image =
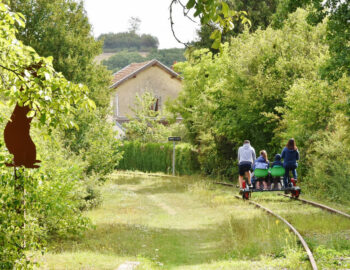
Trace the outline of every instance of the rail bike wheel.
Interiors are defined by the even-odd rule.
[[[249,200],[249,194],[250,196],[249,192],[243,192],[242,195],[243,200]]]
[[[292,190],[291,194],[293,198],[297,198],[296,199],[298,198],[300,194],[300,190]]]

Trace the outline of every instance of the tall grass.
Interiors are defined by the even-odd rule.
[[[118,169],[127,170],[137,170],[145,172],[156,172],[171,173],[172,169],[172,157],[173,147],[172,143],[143,143],[132,141],[125,141],[122,146],[123,155],[123,159],[119,162]],[[197,156],[197,152],[195,152],[191,145],[183,143],[176,145],[176,162],[175,166],[177,175],[190,175],[199,171],[199,165]]]

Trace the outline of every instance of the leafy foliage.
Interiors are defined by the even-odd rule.
[[[26,16],[28,23],[25,29],[19,31],[18,37],[38,51],[41,55],[52,55],[55,69],[74,82],[82,83],[88,87],[90,92],[87,96],[95,102],[97,110],[93,112],[81,110],[76,110],[74,116],[66,117],[63,121],[74,122],[79,129],[67,127],[63,135],[65,143],[75,154],[81,155],[84,160],[91,162],[86,167],[86,173],[98,173],[102,176],[111,170],[117,161],[119,156],[116,149],[117,145],[112,126],[106,120],[110,104],[110,92],[109,87],[111,75],[104,66],[97,65],[93,60],[101,51],[102,42],[97,42],[91,34],[91,28],[82,1],[64,0],[53,1],[45,0],[40,1],[16,0],[10,3],[13,8]],[[99,154],[95,145],[99,143],[100,151],[105,151],[105,155]],[[95,127],[100,127],[101,134]],[[97,153],[96,160],[92,157]]]
[[[350,200],[350,198],[346,192],[348,184],[349,167],[348,160],[350,143],[347,136],[349,127],[349,114],[348,101],[350,97],[349,78],[345,76],[335,83],[331,84],[318,78],[311,79],[307,81],[303,80],[296,83],[291,89],[286,97],[286,106],[282,122],[285,129],[280,135],[284,138],[294,137],[299,143],[300,150],[305,154],[304,160],[302,168],[305,176],[305,182],[314,195],[325,199],[344,202]]]
[[[310,26],[306,21],[307,11],[299,10],[288,19],[281,30],[275,30],[269,27],[265,30],[258,30],[252,34],[247,31],[223,46],[222,53],[213,57],[212,53],[205,49],[194,52],[188,62],[180,63],[176,66],[184,78],[184,88],[178,99],[178,103],[173,106],[173,111],[181,114],[194,143],[200,147],[200,158],[203,171],[210,173],[223,173],[227,175],[233,175],[232,165],[235,160],[237,147],[246,139],[250,139],[255,149],[267,149],[272,155],[280,151],[280,141],[275,138],[275,133],[279,125],[280,112],[275,109],[284,105],[284,96],[298,78],[310,78],[315,74],[327,55],[327,47],[322,42],[325,32],[325,25],[321,24],[315,27]]]
[[[98,178],[102,178],[113,170],[121,158],[121,153],[119,148],[120,144],[116,137],[116,133],[113,129],[113,123],[105,117],[101,116],[102,113],[98,110],[93,113],[85,113],[81,111],[79,118],[79,130],[70,130],[66,131],[66,136],[65,141],[69,143],[70,148],[85,161],[89,164],[85,167],[85,172],[90,175],[93,174]]]
[[[205,0],[188,0],[184,8],[184,14],[186,15],[189,10],[194,10],[194,17],[199,17],[201,25],[205,25],[210,23],[220,26],[214,30],[209,38],[213,40],[212,49],[221,49],[222,34],[228,31],[233,29],[235,21],[241,20],[241,24],[252,24],[246,17],[247,13],[244,11],[236,11],[230,8],[226,1],[222,0],[207,1]],[[176,0],[172,0],[170,7],[170,14],[172,11],[172,5],[178,1]],[[171,21],[172,25],[174,23]],[[172,16],[172,14],[169,15]]]
[[[169,136],[181,136],[183,141],[187,142],[189,139],[185,128],[182,123],[176,123],[176,120],[171,118],[166,106],[160,110],[155,111],[155,104],[156,100],[152,93],[146,91],[142,96],[136,95],[136,99],[134,108],[132,108],[134,115],[133,117],[127,117],[131,120],[124,124],[126,131],[126,140],[133,141],[138,141],[146,143],[149,142],[166,142]]]
[[[8,2],[11,10],[22,13],[26,19],[26,27],[19,30],[17,36],[23,43],[32,47],[36,50],[39,55],[53,57],[53,63],[55,70],[62,72],[66,79],[75,82],[85,82],[88,75],[87,69],[91,64],[94,58],[101,50],[101,42],[96,42],[91,33],[91,26],[86,15],[82,1],[64,0],[57,0],[53,1],[47,0],[36,1],[26,0],[12,0]]]
[[[11,158],[1,136],[0,141],[0,169],[1,173],[0,186],[0,200],[3,207],[0,216],[0,265],[2,269],[24,269],[32,267],[33,261],[27,257],[27,251],[40,249],[49,235],[74,235],[88,226],[88,221],[83,218],[79,209],[84,201],[79,192],[84,168],[81,162],[63,148],[61,142],[49,144],[41,151],[45,156],[40,157],[43,161],[47,160],[50,165],[50,157],[55,159],[53,167],[43,163],[40,170],[25,170],[21,168],[17,170],[16,174],[4,165]],[[36,126],[43,130],[46,124],[49,133],[54,132],[52,128],[58,126],[70,127],[74,126],[71,115],[79,110],[96,107],[94,102],[87,97],[87,88],[67,81],[62,74],[56,72],[52,65],[52,58],[40,57],[33,48],[26,46],[16,38],[19,27],[24,27],[24,19],[22,15],[9,11],[8,7],[0,2],[0,51],[4,53],[0,54],[0,93],[8,103],[7,107],[0,103],[1,111],[0,123],[2,128],[9,116],[8,106],[15,103],[28,105],[32,108],[28,116],[36,116]],[[58,157],[62,157],[60,163]]]
[[[133,114],[134,112],[134,117],[129,117],[130,121],[124,124],[126,131],[126,139],[129,140],[145,142],[153,142],[166,141],[167,137],[168,130],[161,122],[161,120],[165,120],[161,113],[160,109],[157,111],[153,108],[156,101],[152,93],[146,91],[142,96],[136,95],[134,108],[132,108]]]
[[[349,55],[350,47],[349,43],[350,37],[348,33],[350,14],[349,5],[348,1],[338,0],[328,0],[324,1],[318,0],[283,0],[279,2],[276,13],[273,16],[273,23],[274,27],[281,27],[288,16],[288,14],[293,12],[300,7],[306,8],[310,4],[313,8],[308,17],[308,21],[313,24],[321,23],[324,18],[327,18],[327,33],[326,38],[331,56],[321,70],[323,78],[335,81],[342,77],[343,73],[346,72],[349,76],[350,72],[350,59]]]
[[[278,1],[273,0],[261,1],[247,0],[249,1],[233,0],[228,0],[227,3],[230,9],[245,11],[247,13],[247,17],[251,23],[250,31],[256,31],[258,28],[265,29],[269,26],[272,17],[275,11],[276,7]],[[201,28],[197,32],[199,39],[193,44],[197,48],[206,48],[210,49],[214,53],[220,52],[216,49],[211,48],[212,42],[210,36],[214,29],[218,29],[218,25],[212,23],[208,24],[201,25]],[[237,20],[233,29],[227,31],[222,34],[222,42],[228,42],[232,36],[237,36],[238,34],[243,32],[246,25],[243,21]]]
[[[10,12],[5,5],[0,4],[0,46],[3,52],[0,56],[0,66],[1,74],[0,89],[3,95],[7,97],[8,104],[11,105],[17,102],[21,105],[29,105],[32,110],[28,116],[37,116],[40,120],[38,123],[42,125],[47,124],[51,126],[62,125],[73,126],[73,122],[66,122],[64,117],[75,111],[76,107],[81,106],[87,108],[96,106],[87,96],[87,88],[80,85],[76,85],[69,82],[60,74],[56,73],[52,65],[52,58],[45,58],[41,57],[30,47],[23,45],[16,37],[17,29],[15,25],[24,26],[24,19],[16,13]]]

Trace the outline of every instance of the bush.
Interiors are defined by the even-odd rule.
[[[4,146],[2,138],[0,140],[0,200],[2,207],[0,214],[0,269],[25,269],[31,266],[32,261],[26,259],[27,251],[40,250],[49,238],[56,237],[65,238],[79,235],[90,226],[89,220],[84,217],[80,209],[88,203],[84,199],[87,191],[84,180],[84,171],[86,163],[65,148],[58,138],[58,134],[43,140],[44,135],[34,130],[32,139],[37,143],[38,159],[42,160],[41,167],[35,170],[17,168],[17,180],[14,176],[13,169],[3,165],[10,157]]]
[[[302,180],[310,193],[315,196],[324,199],[341,202],[350,201],[350,197],[347,191],[350,187],[349,185],[350,167],[349,159],[350,151],[350,141],[348,136],[350,127],[349,122],[350,78],[345,76],[336,82],[328,83],[316,76],[315,78],[304,79],[296,81],[293,86],[287,93],[285,99],[286,107],[281,110],[283,113],[282,127],[279,135],[285,141],[289,138],[294,137],[301,153],[301,158],[298,169]]]
[[[138,170],[146,172],[155,172],[172,173],[172,151],[173,147],[171,143],[144,143],[129,141],[125,141],[122,146],[121,149],[124,153],[122,158],[117,168],[123,170]],[[199,168],[197,153],[190,144],[178,144],[176,147],[176,165],[175,163],[176,173],[181,175],[185,174],[189,175],[198,172]]]
[[[116,138],[116,133],[113,129],[113,123],[107,119],[103,112],[97,110],[93,112],[82,112],[75,120],[79,126],[79,130],[73,129],[69,130],[65,130],[65,144],[77,155],[81,156],[83,160],[87,162],[85,169],[85,174],[99,176],[102,178],[112,171],[121,158],[121,154],[119,148],[119,142]]]
[[[276,131],[279,127],[281,114],[277,109],[284,106],[284,96],[297,80],[314,76],[327,57],[327,46],[322,42],[326,31],[325,24],[310,26],[306,21],[307,11],[299,10],[290,16],[281,30],[273,29],[269,27],[265,30],[258,30],[253,33],[246,31],[222,46],[222,53],[214,55],[206,49],[193,51],[187,62],[179,63],[174,67],[184,76],[183,89],[179,94],[177,101],[172,107],[172,111],[181,115],[193,142],[200,149],[202,170],[211,174],[220,174],[229,175],[234,171],[232,159],[236,159],[238,147],[242,144],[245,139],[249,139],[256,150],[265,149],[270,153],[280,152],[280,142],[275,138]]]
[[[334,123],[327,128],[329,129],[323,133],[323,138],[317,141],[310,147],[308,159],[310,167],[304,180],[306,186],[312,195],[327,200],[336,201],[341,203],[350,201],[350,181],[349,183],[350,175],[350,145],[348,119],[340,114],[334,119]]]

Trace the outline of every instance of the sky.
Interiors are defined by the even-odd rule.
[[[184,47],[182,44],[178,43],[171,32],[169,16],[169,7],[171,0],[84,0],[84,4],[89,20],[93,27],[93,33],[96,38],[102,33],[114,32],[115,33],[128,31],[130,17],[137,17],[141,19],[140,30],[140,34],[150,34],[157,37],[159,41],[159,49],[170,48],[180,48]],[[193,41],[196,37],[196,29],[199,26],[183,16],[181,5],[178,4],[174,6],[174,12],[175,31],[178,38],[184,42]]]

